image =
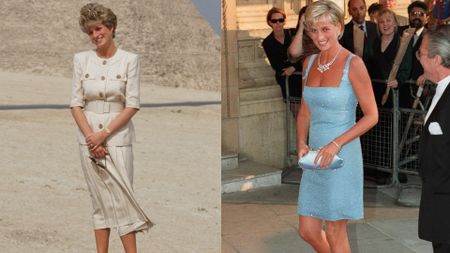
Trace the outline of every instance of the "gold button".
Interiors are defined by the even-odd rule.
[[[103,97],[103,93],[101,92],[99,92],[99,97],[103,98],[101,97]]]
[[[107,63],[107,61],[105,59],[102,63],[104,64],[102,65],[106,65]]]
[[[85,78],[89,78],[89,74],[85,74]]]
[[[106,79],[105,76],[102,76],[101,79],[103,81]]]
[[[121,75],[120,74],[116,76],[117,79],[121,79]]]
[[[98,125],[99,129],[102,129],[104,127],[102,126],[104,125],[100,124]]]

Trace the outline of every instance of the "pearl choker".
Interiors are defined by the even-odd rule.
[[[322,51],[319,55],[318,60],[318,65],[317,69],[322,73],[328,70],[329,70],[330,66],[334,63],[342,48],[342,46],[341,46],[336,54],[333,59],[329,62],[324,64],[320,64]]]

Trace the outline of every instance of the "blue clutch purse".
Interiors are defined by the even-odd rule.
[[[298,164],[302,169],[313,170],[335,169],[337,169],[343,166],[344,162],[342,158],[341,158],[337,155],[335,155],[331,163],[328,167],[322,168],[320,168],[320,159],[318,160],[317,165],[314,164],[314,160],[317,155],[318,151],[309,151],[308,153],[299,159]]]

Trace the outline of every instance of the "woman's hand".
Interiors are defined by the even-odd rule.
[[[393,88],[397,88],[398,86],[398,82],[395,78],[395,80],[389,81],[387,82],[387,86]]]
[[[99,147],[102,146],[105,141],[107,137],[107,133],[104,131],[98,131],[100,132],[93,133],[87,136],[86,138],[86,142],[90,150],[94,150]]]
[[[318,153],[314,161],[314,164],[317,164],[320,158],[320,165],[319,165],[321,169],[324,168],[328,167],[331,163],[335,155],[339,152],[340,148],[337,143],[332,142],[318,150]]]
[[[90,152],[94,158],[98,159],[103,158],[108,154],[108,152],[106,148],[107,147],[101,146],[99,146],[93,149],[90,149]]]
[[[282,69],[282,75],[285,76],[290,76],[295,70],[296,69],[292,66]]]
[[[303,33],[304,29],[305,15],[301,15],[303,16],[301,17],[299,23],[299,27],[298,31]]]
[[[298,155],[298,160],[305,155],[310,151],[312,150],[304,143],[302,143],[301,145],[300,143],[298,150],[299,148]]]

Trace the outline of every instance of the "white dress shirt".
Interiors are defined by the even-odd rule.
[[[413,41],[413,46],[415,45],[417,41],[424,29],[424,27],[420,27],[422,28],[417,29],[414,34]]]
[[[437,83],[436,91],[429,109],[425,117],[424,124],[425,125],[429,116],[435,107],[442,95],[450,81],[450,75],[441,80]]]

